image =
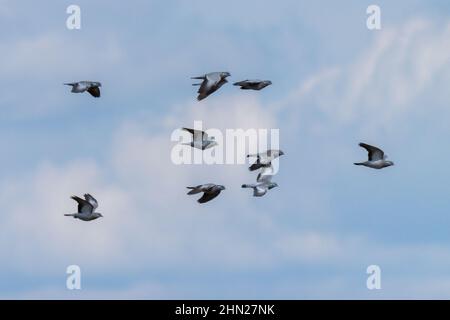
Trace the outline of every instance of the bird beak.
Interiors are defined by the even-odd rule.
[[[284,152],[280,150],[280,156],[285,154],[284,153]]]

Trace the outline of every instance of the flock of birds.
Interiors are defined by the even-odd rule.
[[[243,184],[241,188],[248,188],[253,189],[253,197],[259,197],[264,196],[268,191],[278,186],[278,183],[272,181],[274,174],[272,161],[285,154],[280,150],[268,150],[265,152],[246,156],[249,158],[256,158],[256,160],[249,168],[250,171],[260,170],[256,179],[256,183],[248,184]],[[190,78],[203,81],[192,85],[199,86],[197,100],[200,101],[206,98],[228,82],[226,78],[232,75],[228,72],[214,72],[199,76]],[[103,216],[102,214],[95,211],[99,205],[97,201],[91,194],[84,194],[84,199],[77,196],[70,197],[78,203],[78,208],[77,213],[69,214],[64,214],[84,221],[91,221]],[[368,161],[354,163],[355,165],[368,167],[375,169],[381,169],[394,165],[393,161],[388,161],[384,151],[377,147],[360,142],[359,146],[365,149],[368,153]],[[190,190],[187,195],[203,194],[197,201],[202,204],[212,200],[218,196],[226,188],[222,185],[218,185],[213,183],[208,183],[186,188]],[[208,149],[218,145],[213,136],[210,138],[206,132],[189,128],[181,128],[192,134],[192,142],[182,144],[202,150]],[[64,84],[72,87],[71,92],[76,93],[80,93],[87,92],[98,99],[101,95],[100,90],[101,82],[85,81],[79,81],[81,82],[67,83]],[[235,86],[239,86],[243,90],[261,90],[273,83],[268,80],[245,80],[234,83]]]

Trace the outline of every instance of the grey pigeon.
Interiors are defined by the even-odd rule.
[[[255,157],[257,158],[256,162],[249,167],[249,170],[252,171],[260,169],[260,168],[269,167],[271,166],[271,161],[272,161],[282,155],[284,155],[284,152],[280,150],[268,150],[267,152],[251,155],[247,155],[247,157]]]
[[[264,175],[261,177],[259,177],[257,183],[253,184],[244,184],[243,183],[242,188],[252,188],[253,190],[253,196],[256,197],[260,197],[264,196],[267,192],[273,188],[278,187],[277,183],[271,181],[273,176],[271,175]]]
[[[183,143],[183,145],[188,145],[194,148],[204,150],[215,146],[218,145],[214,138],[215,137],[209,137],[207,133],[203,131],[187,128],[183,128],[181,129],[190,132],[193,136],[193,141],[189,143]]]
[[[203,195],[200,199],[196,200],[200,203],[205,203],[213,199],[219,195],[222,190],[225,190],[225,187],[221,185],[211,184],[213,183],[210,183],[206,184],[200,185],[193,187],[187,187],[187,188],[192,190],[187,193],[189,195],[197,194],[203,191]]]
[[[64,214],[64,216],[71,216],[75,218],[77,218],[84,221],[91,221],[96,219],[100,217],[103,217],[101,213],[95,212],[95,210],[98,206],[98,203],[96,199],[89,194],[85,194],[83,199],[77,196],[70,197],[78,203],[78,211],[77,213],[69,214]]]
[[[272,84],[272,82],[268,80],[245,80],[243,81],[242,81],[234,83],[235,86],[240,86],[240,89],[245,90],[260,90]]]
[[[366,149],[368,152],[368,161],[353,164],[358,165],[364,166],[375,169],[380,169],[394,165],[395,164],[391,161],[385,160],[388,158],[387,157],[382,150],[378,148],[364,143],[360,143],[359,146]]]
[[[72,88],[71,92],[74,93],[81,93],[86,91],[90,93],[92,96],[97,98],[100,97],[100,90],[101,84],[100,82],[86,81],[79,81],[81,82],[67,83],[63,84],[65,85],[72,86]]]
[[[195,86],[200,86],[198,91],[198,95],[197,100],[201,101],[219,89],[223,85],[228,82],[226,78],[230,76],[230,72],[213,72],[197,77],[193,77],[190,79],[196,79],[203,80],[202,82],[197,84],[192,84]]]

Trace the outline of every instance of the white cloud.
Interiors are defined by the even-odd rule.
[[[442,80],[448,80],[448,71],[450,67],[450,48],[447,40],[450,35],[450,24],[442,26],[423,19],[413,19],[400,26],[383,28],[363,53],[355,57],[355,61],[346,65],[324,70],[309,78],[281,104],[294,110],[293,105],[303,105],[300,117],[306,113],[305,108],[318,108],[326,117],[327,122],[319,127],[323,129],[358,123],[364,132],[373,134],[377,130],[390,130],[409,113],[415,108],[433,108],[433,104],[441,102],[449,96]],[[420,106],[414,101],[424,95],[431,95],[430,105]],[[314,128],[314,122],[309,127]]]

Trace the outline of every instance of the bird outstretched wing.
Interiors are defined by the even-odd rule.
[[[380,149],[374,146],[369,145],[364,143],[360,143],[359,146],[367,150],[368,154],[368,157],[369,161],[383,160],[384,158],[384,152]]]
[[[200,141],[207,140],[208,138],[208,134],[205,132],[200,130],[190,129],[192,128],[187,128],[183,127],[182,130],[190,132],[193,136],[193,140],[196,141]]]
[[[213,199],[219,195],[220,194],[220,190],[214,190],[212,191],[204,192],[203,196],[199,199],[198,200],[199,203],[205,203]]]
[[[93,87],[90,87],[86,90],[94,97],[98,97],[96,98],[100,97],[100,91],[99,87],[95,86],[91,86]]]
[[[84,213],[88,214],[92,213],[94,208],[93,208],[92,204],[87,201],[87,200],[80,198],[77,196],[70,197],[78,203],[78,213]]]
[[[87,194],[84,195],[86,201],[88,201],[92,206],[94,210],[98,207],[98,203],[96,199],[91,195],[87,193]]]
[[[199,94],[197,98],[199,101],[204,99],[210,94],[213,89],[214,85],[214,82],[208,79],[208,77],[206,77],[201,84],[199,90],[196,92]]]

